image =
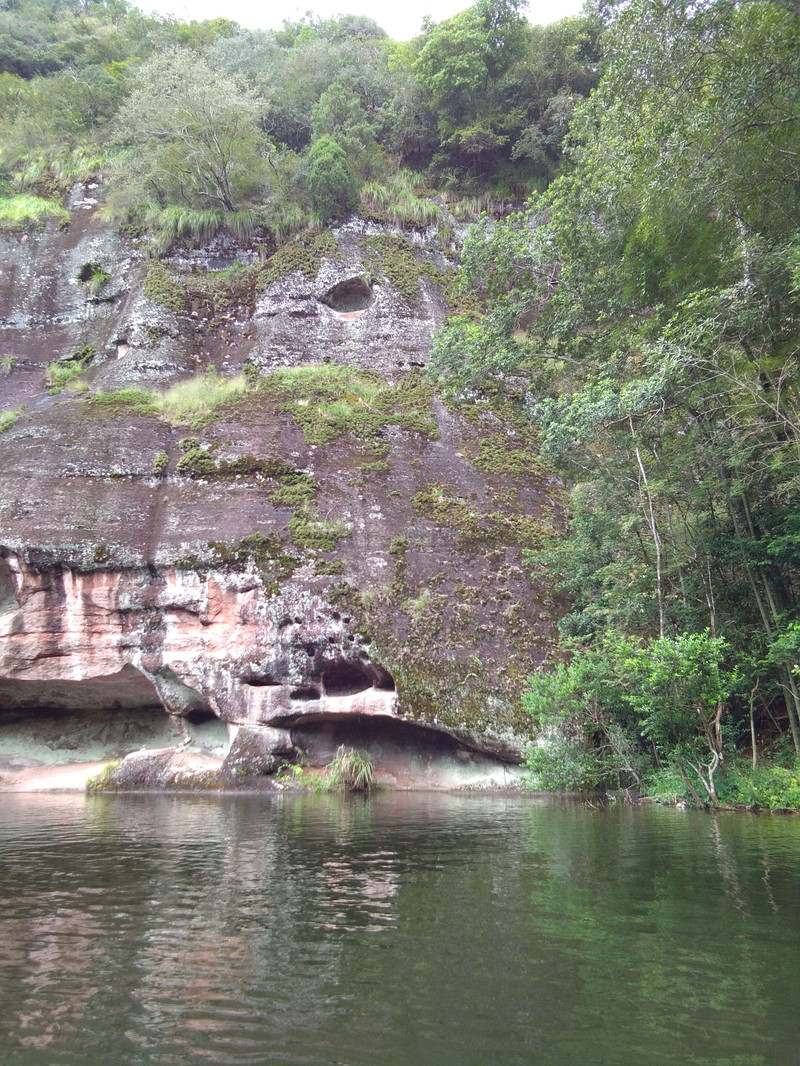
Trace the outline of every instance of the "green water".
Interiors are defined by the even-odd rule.
[[[386,794],[370,799],[329,797],[0,797],[0,1063],[18,1066],[186,1064],[298,1064],[450,1066],[695,1064],[795,1066],[800,1062],[800,819],[711,815],[619,807],[595,811],[566,803],[514,798]]]

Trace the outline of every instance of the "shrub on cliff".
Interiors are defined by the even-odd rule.
[[[358,188],[356,180],[350,168],[344,151],[332,137],[325,135],[316,140],[310,150],[311,164],[308,177],[308,190],[312,205],[323,221],[342,218],[351,210],[355,208],[358,202]]]

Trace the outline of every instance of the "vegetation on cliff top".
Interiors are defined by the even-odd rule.
[[[436,189],[456,200],[485,192],[521,198],[560,169],[566,121],[575,103],[595,85],[600,15],[590,14],[542,28],[527,23],[520,0],[477,0],[471,9],[439,24],[427,24],[420,35],[406,45],[391,41],[373,20],[357,16],[287,22],[279,31],[248,31],[226,18],[191,23],[145,16],[122,0],[86,4],[76,0],[18,0],[0,15],[0,181],[7,190],[54,202],[75,182],[102,173],[111,183],[109,209],[133,231],[154,231],[163,245],[173,239],[202,239],[223,226],[243,237],[267,226],[277,243],[304,227],[315,211],[320,221],[341,217],[363,198],[366,211],[385,213],[400,224],[428,225],[439,210],[425,199]],[[16,205],[11,215],[20,220],[33,217]]]

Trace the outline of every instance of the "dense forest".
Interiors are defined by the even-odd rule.
[[[148,18],[122,0],[0,0],[0,222],[34,221],[63,214],[62,198],[74,180],[103,180],[108,217],[133,235],[147,235],[156,254],[179,240],[205,240],[221,228],[272,249],[351,212],[411,228],[475,219],[464,243],[458,283],[468,312],[452,316],[438,335],[432,366],[443,390],[462,403],[478,393],[514,404],[538,427],[543,459],[561,475],[569,493],[570,535],[528,553],[529,567],[547,573],[570,602],[549,666],[530,679],[525,705],[549,743],[528,757],[541,782],[551,787],[623,786],[702,804],[798,806],[800,738],[800,395],[798,391],[800,292],[800,13],[790,2],[641,0],[587,7],[581,17],[535,28],[517,0],[483,0],[405,43],[390,41],[374,21],[354,16],[287,23],[277,32],[248,31],[223,18],[201,23]]]

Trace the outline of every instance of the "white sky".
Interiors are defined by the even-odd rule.
[[[341,14],[359,14],[373,18],[394,40],[408,40],[419,33],[423,16],[430,15],[437,23],[472,5],[470,0],[399,0],[387,7],[372,0],[319,0],[313,1],[280,0],[270,3],[263,0],[137,0],[137,5],[143,12],[178,16],[182,21],[201,20],[223,17],[230,18],[247,28],[279,29],[286,18],[293,20],[301,17],[311,10],[317,15],[326,18]],[[528,17],[533,24],[545,24],[580,13],[584,0],[529,0]]]

